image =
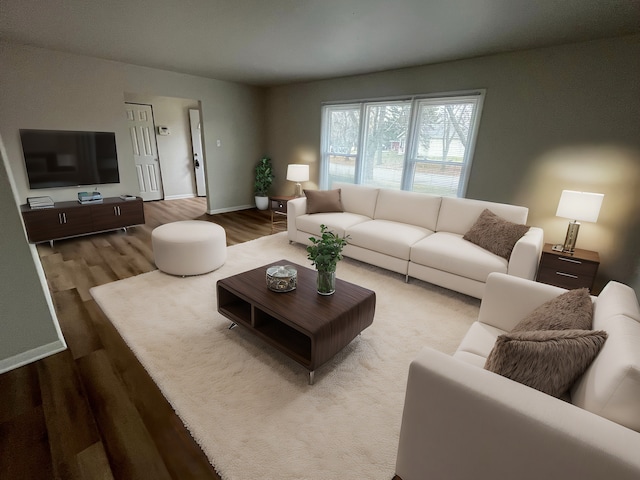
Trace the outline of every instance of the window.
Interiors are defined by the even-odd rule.
[[[464,196],[468,177],[483,96],[483,92],[434,98],[422,97],[383,101],[368,101],[345,104],[324,105],[323,109],[322,128],[321,188],[331,188],[334,182],[355,183],[387,188],[410,190],[448,196]]]

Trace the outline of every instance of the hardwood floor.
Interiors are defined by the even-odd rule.
[[[213,221],[225,228],[229,245],[251,240],[271,233],[270,215],[255,209],[208,216],[204,198],[188,199],[145,203],[146,225],[122,231],[86,236],[37,246],[62,330],[69,348],[63,352],[0,375],[0,479],[220,479],[215,471],[152,380],[91,297],[88,290],[92,287],[154,270],[150,233],[156,226],[173,221],[191,219]]]

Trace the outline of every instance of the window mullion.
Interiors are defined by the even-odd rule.
[[[368,118],[365,117],[366,113],[366,103],[362,103],[360,106],[360,117],[359,128],[358,147],[356,156],[355,167],[355,184],[361,184],[363,180],[363,173],[364,169],[363,162],[363,154],[365,142],[365,134],[368,121]]]
[[[413,98],[411,104],[411,111],[408,128],[407,129],[407,138],[405,150],[403,170],[401,189],[406,190],[412,190],[413,184],[413,179],[415,167],[414,154],[414,146],[416,135],[415,128],[416,130],[417,120],[417,99]]]

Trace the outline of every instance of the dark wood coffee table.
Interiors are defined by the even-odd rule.
[[[237,275],[218,280],[217,285],[218,311],[233,322],[230,328],[236,324],[244,327],[309,370],[309,385],[314,383],[314,371],[350,343],[359,333],[372,324],[375,311],[375,292],[336,278],[336,292],[329,296],[318,295],[316,288],[316,271],[283,259]],[[270,291],[266,285],[266,269],[274,265],[294,265],[297,269],[297,288],[290,292],[282,293]]]

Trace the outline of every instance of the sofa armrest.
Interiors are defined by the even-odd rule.
[[[478,321],[506,331],[511,331],[517,323],[539,306],[565,292],[562,288],[500,273],[494,272],[488,275],[478,317]]]
[[[530,227],[528,232],[516,242],[510,257],[508,267],[508,274],[519,277],[534,280],[536,277],[538,267],[543,247],[543,229],[536,227]]]
[[[403,480],[480,478],[532,480],[577,478],[584,480],[611,478],[627,480],[640,478],[640,433],[636,432],[565,402],[491,372],[466,363],[426,347],[413,362],[410,367],[397,456],[396,472]]]
[[[302,196],[288,201],[287,206],[287,226],[288,238],[290,242],[296,241],[297,236],[296,217],[301,215],[306,214],[306,197]]]

